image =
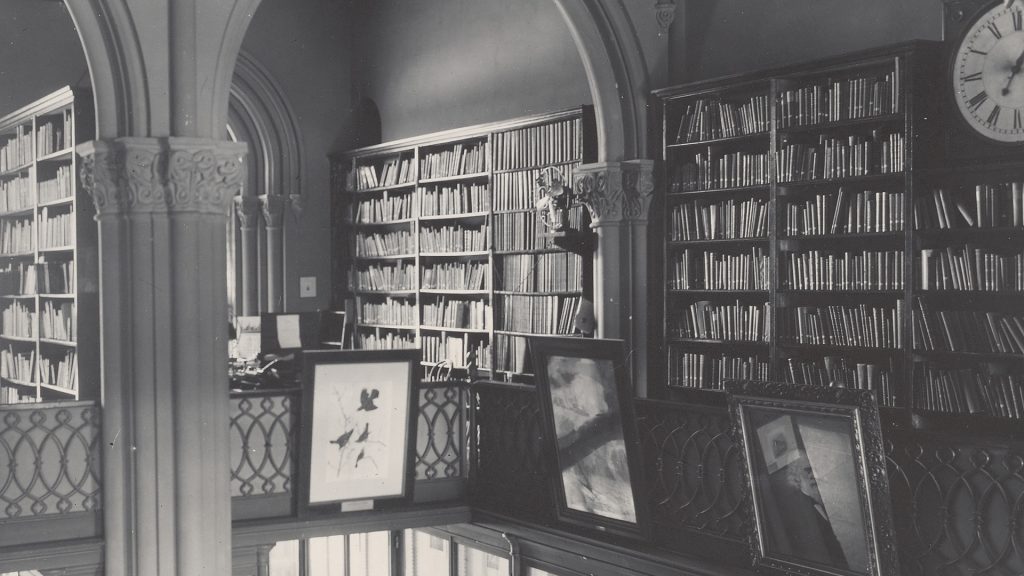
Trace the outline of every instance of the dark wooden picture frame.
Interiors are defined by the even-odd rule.
[[[549,337],[531,336],[529,342],[535,373],[536,387],[544,423],[546,450],[553,477],[557,517],[562,521],[592,530],[635,538],[644,538],[648,533],[648,517],[644,497],[641,455],[632,402],[633,392],[626,367],[624,342],[620,340],[601,340],[571,337]]]
[[[877,408],[872,391],[749,381],[733,381],[725,383],[735,436],[745,464],[745,483],[752,510],[750,542],[754,564],[761,573],[842,576],[895,576],[899,574],[883,444]]]
[[[383,499],[411,500],[415,473],[416,429],[420,349],[371,351],[353,350],[309,351],[303,354],[303,387],[300,468],[304,480],[300,483],[299,506],[312,509],[320,506],[356,501],[366,503]]]

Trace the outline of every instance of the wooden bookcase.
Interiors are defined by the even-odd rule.
[[[912,345],[917,247],[921,241],[911,221],[914,199],[924,195],[922,175],[941,163],[941,99],[935,97],[941,77],[941,47],[935,42],[913,42],[800,65],[678,86],[655,92],[661,120],[665,220],[651,223],[664,265],[659,285],[663,286],[663,353],[655,361],[652,394],[672,398],[704,394],[692,390],[716,390],[727,378],[751,378],[874,389],[881,406],[907,416],[918,398],[912,383],[918,358]]]
[[[79,185],[75,144],[93,138],[92,98],[84,92],[65,87],[0,119],[0,403],[52,401],[96,397],[99,383],[97,240],[91,200]]]
[[[592,109],[582,108],[457,129],[359,149],[331,159],[334,182],[334,296],[336,309],[353,303],[353,343],[358,349],[421,347],[425,365],[447,360],[455,369],[466,369],[468,357],[475,357],[477,367],[495,379],[516,380],[531,377],[525,338],[531,334],[572,333],[574,315],[584,294],[582,257],[557,247],[543,232],[535,210],[538,177],[545,168],[558,169],[569,183],[573,167],[595,159],[596,143]],[[574,206],[570,214],[571,227],[580,231],[590,226],[583,206]]]

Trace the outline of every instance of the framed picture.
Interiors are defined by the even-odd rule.
[[[779,574],[896,576],[899,572],[894,540],[884,453],[877,408],[871,391],[762,382],[734,381],[725,384],[737,439],[746,463],[746,483],[753,510],[751,545],[754,559],[761,573]]]
[[[379,350],[307,351],[303,356],[303,373],[302,448],[300,461],[306,480],[301,487],[300,502],[309,507],[332,503],[399,498],[411,498],[414,473],[416,404],[415,399],[420,350]]]
[[[544,419],[549,459],[554,470],[557,514],[560,520],[595,530],[640,538],[646,534],[646,509],[642,495],[641,456],[633,413],[632,392],[626,367],[623,341],[557,337],[530,337],[529,341],[541,409]]]

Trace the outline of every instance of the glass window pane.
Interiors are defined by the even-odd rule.
[[[317,538],[313,538],[308,541],[308,553],[307,576],[345,576],[345,535]]]
[[[299,541],[295,540],[291,541],[278,542],[271,550],[269,556],[269,560],[270,576],[299,576]]]
[[[450,558],[449,541],[418,530],[406,529],[404,533],[405,563],[405,576],[450,576]]]
[[[509,561],[505,558],[496,556],[480,550],[460,545],[458,549],[458,561],[459,571],[458,576],[507,576],[509,572]]]
[[[390,534],[386,531],[382,531],[365,534],[349,534],[350,576],[390,576]]]

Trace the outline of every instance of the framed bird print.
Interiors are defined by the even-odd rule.
[[[307,351],[303,356],[303,374],[302,449],[300,460],[305,479],[300,486],[302,503],[310,507],[357,501],[374,501],[382,499],[411,499],[414,471],[415,443],[415,399],[420,350],[387,350],[375,351],[353,350],[335,351]]]

